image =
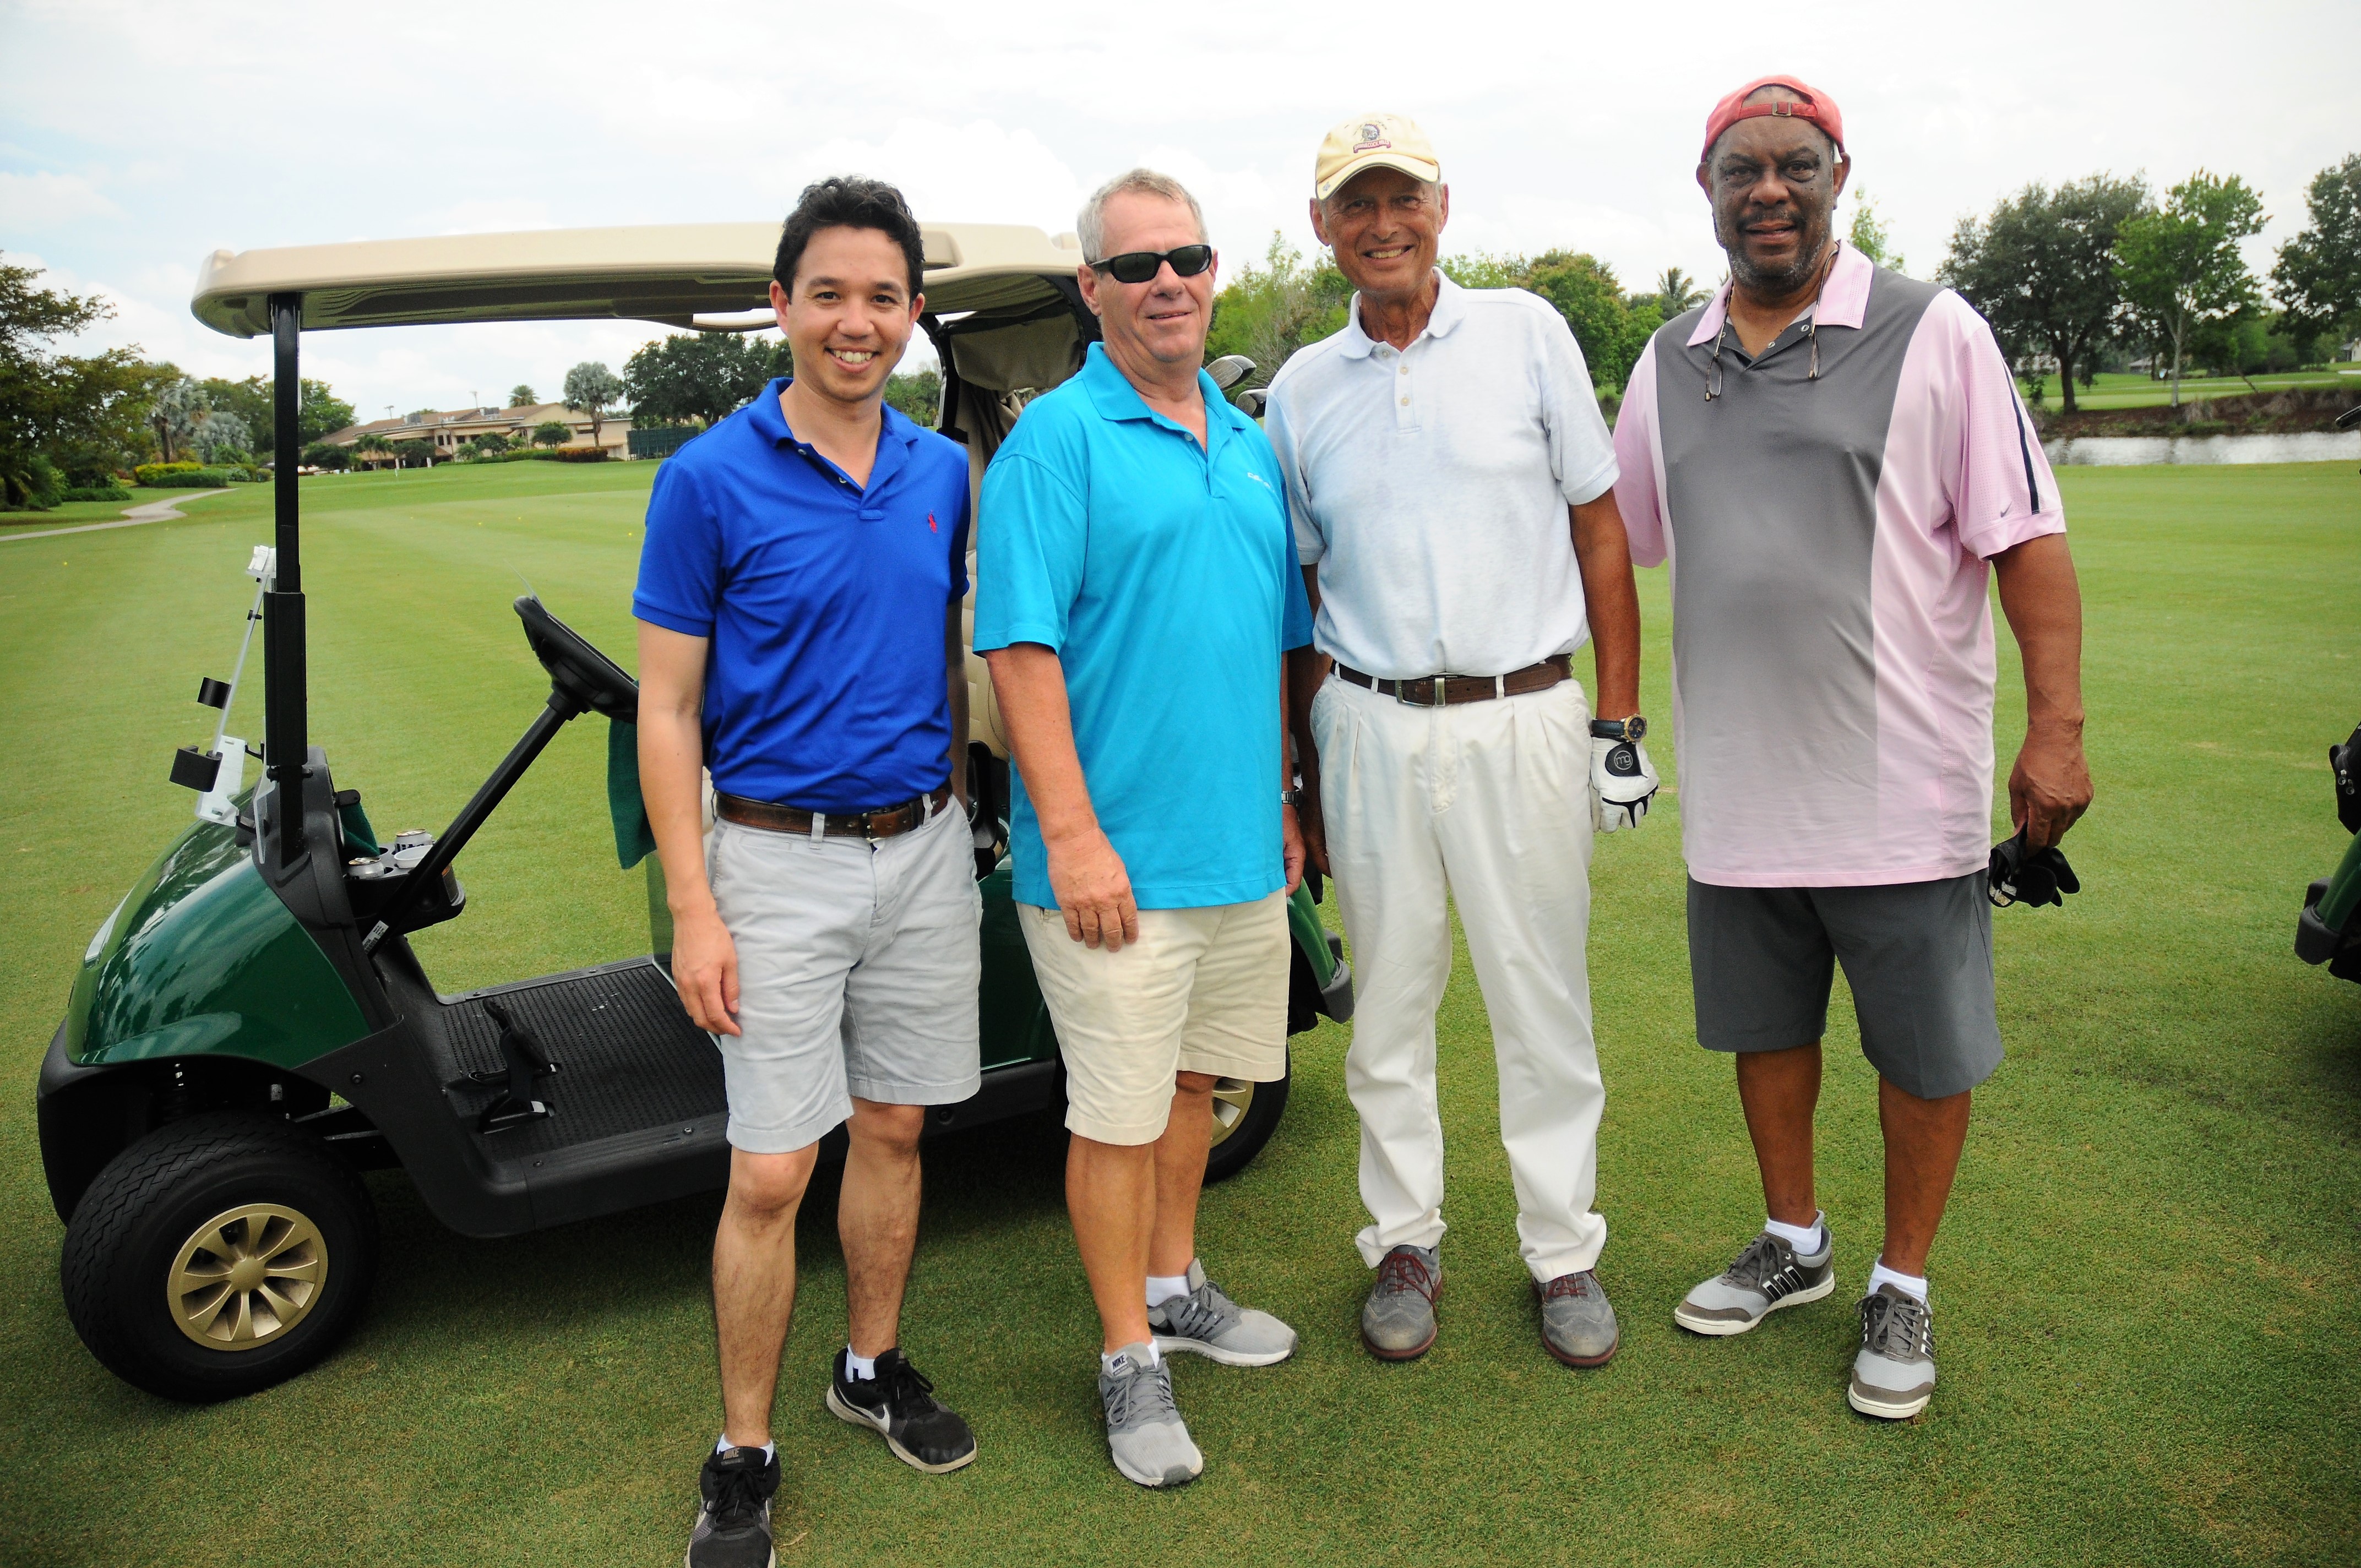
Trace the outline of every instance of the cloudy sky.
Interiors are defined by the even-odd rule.
[[[1260,255],[1274,230],[1309,250],[1304,204],[1313,148],[1329,124],[1380,107],[1416,116],[1438,144],[1455,205],[1446,250],[1587,249],[1640,288],[1669,264],[1711,280],[1722,270],[1691,175],[1706,109],[1722,91],[1765,71],[1796,71],[1841,104],[1860,190],[1876,200],[1915,272],[1931,272],[1958,218],[2023,185],[2113,169],[2169,184],[2201,165],[2255,183],[2273,218],[2256,261],[2301,225],[2311,175],[2361,148],[2361,4],[2327,3],[1859,5],[1314,4],[1301,0],[1154,5],[701,3],[255,5],[0,0],[0,250],[117,306],[93,343],[133,343],[200,376],[268,372],[267,346],[214,335],[187,313],[198,261],[214,248],[574,225],[778,218],[809,179],[860,170],[899,181],[924,220],[1021,222],[1061,231],[1091,185],[1139,161],[1179,174],[1198,192],[1230,266]],[[307,366],[365,412],[500,400],[520,380],[550,393],[578,359],[620,362],[655,330],[620,323],[326,333],[306,341]]]

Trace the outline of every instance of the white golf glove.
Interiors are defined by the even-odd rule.
[[[1591,741],[1592,814],[1595,830],[1605,834],[1638,827],[1646,815],[1660,781],[1649,760],[1642,741],[1592,737]]]

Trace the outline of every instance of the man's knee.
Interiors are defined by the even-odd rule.
[[[924,1131],[927,1111],[926,1106],[871,1102],[855,1097],[852,1115],[848,1124],[848,1138],[862,1148],[901,1158],[915,1156]]]
[[[1220,1080],[1216,1075],[1186,1070],[1176,1072],[1175,1084],[1176,1095],[1209,1096]]]
[[[782,1154],[762,1154],[732,1149],[728,1201],[759,1221],[792,1215],[804,1197],[816,1164],[818,1145]]]

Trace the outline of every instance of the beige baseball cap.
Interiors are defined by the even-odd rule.
[[[1351,118],[1332,129],[1322,142],[1315,164],[1314,200],[1324,200],[1360,171],[1376,166],[1396,169],[1425,182],[1441,180],[1440,163],[1424,132],[1405,115],[1371,114]]]

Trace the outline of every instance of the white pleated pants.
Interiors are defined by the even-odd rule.
[[[1436,1246],[1444,1234],[1444,1146],[1437,1102],[1435,1014],[1454,961],[1448,907],[1455,901],[1490,1023],[1499,1084],[1500,1124],[1518,1202],[1521,1253],[1537,1282],[1594,1266],[1607,1237],[1606,1221],[1594,1211],[1598,1131],[1605,1100],[1593,1035],[1586,961],[1593,827],[1588,807],[1588,707],[1579,682],[1567,678],[1545,692],[1444,707],[1412,707],[1331,676],[1312,708],[1328,853],[1356,973],[1357,997],[1345,1080],[1361,1124],[1359,1189],[1372,1223],[1356,1237],[1363,1260],[1373,1268],[1393,1245]]]

